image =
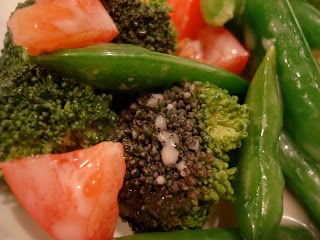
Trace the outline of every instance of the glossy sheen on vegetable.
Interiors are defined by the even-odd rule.
[[[320,143],[320,80],[319,69],[314,60],[312,55],[294,15],[288,0],[247,0],[245,4],[244,15],[244,20],[247,31],[247,44],[253,51],[252,55],[253,57],[252,62],[259,63],[263,57],[265,53],[264,47],[275,45],[277,54],[277,68],[281,93],[283,102],[284,118],[284,128],[292,139],[297,148],[301,150],[306,156],[319,163],[320,159],[319,149]]]
[[[290,0],[290,3],[302,29],[304,35],[311,49],[320,49],[320,11],[313,6],[307,2],[303,0]]]
[[[283,172],[285,178],[289,184],[290,187],[304,204],[308,212],[319,229],[320,229],[320,165],[304,157],[297,151],[285,132],[282,133],[279,140],[279,161],[281,165]]]
[[[248,106],[249,110],[249,114],[248,137],[242,141],[242,145],[240,152],[238,166],[238,176],[235,182],[235,201],[234,203],[236,215],[241,232],[247,240],[254,239],[271,239],[272,234],[278,227],[282,217],[283,209],[283,192],[285,183],[277,157],[277,143],[282,127],[282,113],[278,94],[275,64],[275,50],[272,46],[268,51],[265,58],[256,73],[249,87],[245,102]]]
[[[245,95],[248,85],[246,81],[240,77],[224,70],[191,60],[177,57],[170,55],[153,52],[138,46],[122,44],[101,44],[79,49],[62,50],[37,56],[31,57],[31,61],[39,65],[82,81],[97,88],[113,91],[126,91],[128,92],[149,91],[169,88],[174,82],[191,81],[207,81],[214,84],[219,87],[227,90],[231,95],[235,94],[242,98]]]

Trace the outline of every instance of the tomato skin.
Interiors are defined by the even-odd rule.
[[[191,59],[205,63],[216,67],[221,68],[239,75],[243,72],[249,58],[249,53],[241,44],[226,28],[222,27],[207,27],[198,32],[196,40],[185,39],[180,42],[178,47],[177,54],[178,56]]]
[[[185,38],[196,39],[199,31],[207,26],[202,16],[200,8],[200,3],[199,5],[200,0],[168,0],[169,6],[174,10],[171,14],[171,20],[174,24],[176,28],[178,34],[177,41],[181,40]]]
[[[0,164],[6,180],[14,194],[26,210],[42,228],[48,232],[52,237],[58,240],[87,240],[113,239],[114,231],[119,213],[118,202],[118,194],[123,182],[125,171],[125,164],[122,143],[104,142],[93,147],[68,153],[54,155],[48,154]]]
[[[99,0],[80,0],[76,1],[70,0],[38,0],[36,4],[30,6],[16,11],[8,22],[8,27],[12,30],[14,43],[18,45],[26,47],[28,51],[31,55],[37,55],[44,52],[48,52],[63,48],[75,48],[97,43],[108,42],[120,33],[111,18]]]

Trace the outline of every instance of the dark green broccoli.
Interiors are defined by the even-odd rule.
[[[110,110],[111,95],[99,94],[89,87],[76,83],[71,80],[49,72],[45,69],[27,64],[23,67],[0,72],[0,161],[6,161],[36,154],[53,153],[59,153],[92,146],[102,141],[112,140],[112,132],[118,118],[116,114]]]
[[[24,47],[18,46],[13,43],[12,34],[10,30],[8,29],[5,35],[4,42],[4,47],[1,51],[0,64],[0,71],[13,67],[20,67],[27,62],[28,62],[28,55],[26,50]],[[25,2],[21,3],[20,2],[16,8],[16,10],[29,6],[35,3],[35,0],[26,0]]]
[[[174,52],[176,44],[176,32],[174,27],[170,20],[170,15],[171,9],[168,5],[167,0],[150,0],[146,2],[139,0],[100,0],[106,8],[117,27],[120,33],[112,42],[117,43],[129,43],[141,46],[153,51],[171,54]]]
[[[29,62],[25,48],[15,45],[12,40],[12,35],[10,30],[8,30],[5,37],[0,64],[0,130],[1,134],[0,139],[0,161],[7,161],[31,155],[49,153],[60,153],[82,148],[86,148],[94,145],[102,141],[112,140],[113,129],[116,125],[118,118],[116,114],[110,110],[110,104],[112,99],[111,95],[97,93],[96,91],[89,87],[78,83],[75,80],[69,79],[34,65]],[[16,10],[36,3],[34,0],[27,0],[23,3],[18,4]]]
[[[123,187],[119,195],[119,205],[121,218],[127,221],[135,232],[158,231],[165,231],[192,228],[201,228],[207,218],[211,206],[221,199],[231,200],[234,192],[230,182],[234,177],[237,168],[229,168],[227,151],[240,147],[242,139],[247,136],[246,128],[248,123],[247,105],[240,105],[236,96],[231,96],[226,92],[209,83],[193,82],[195,83],[185,83],[181,86],[175,86],[161,94],[149,94],[139,98],[136,103],[131,104],[128,110],[123,111],[120,116],[118,138],[124,145],[127,168]]]

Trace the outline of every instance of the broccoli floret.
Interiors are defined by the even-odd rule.
[[[229,168],[227,151],[240,147],[241,140],[247,136],[248,113],[246,105],[238,104],[237,97],[228,95],[227,91],[220,89],[209,83],[202,83],[198,82],[190,83],[185,82],[182,86],[175,86],[161,94],[148,94],[141,97],[126,110],[121,112],[119,121],[118,138],[124,145],[127,168],[123,187],[119,194],[119,201],[120,215],[123,220],[128,221],[134,232],[161,231],[201,228],[204,223],[213,204],[218,203],[220,199],[231,200],[234,192],[230,181],[234,178],[237,168]]]
[[[170,13],[172,9],[168,5],[167,0],[151,0],[144,2],[140,0],[100,0],[106,8],[117,27],[120,33],[112,42],[117,43],[129,43],[141,46],[153,51],[171,54],[174,52],[176,44],[176,32],[174,27],[170,20]]]
[[[26,50],[24,47],[18,46],[13,43],[13,38],[12,33],[10,29],[7,29],[4,40],[4,47],[1,51],[0,64],[0,71],[8,69],[12,67],[14,68],[18,68],[22,66],[24,64],[28,62],[28,55]],[[22,8],[35,4],[35,0],[26,0],[25,2],[21,3],[18,4],[15,11]]]
[[[0,58],[0,71],[2,71],[11,68],[18,68],[22,66],[24,64],[28,62],[28,55],[26,49],[22,47],[18,46],[13,43],[11,31],[8,29],[5,35],[4,42],[4,47],[1,51],[2,55]]]
[[[49,72],[45,69],[27,64],[17,70],[2,71],[0,77],[0,161],[7,161],[36,154],[53,153],[60,153],[82,148],[86,148],[103,141],[111,140],[113,129],[117,122],[118,118],[116,114],[110,110],[109,106],[112,99],[111,95],[101,94],[96,93],[90,87],[76,83],[74,81]]]

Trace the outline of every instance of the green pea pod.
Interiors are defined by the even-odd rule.
[[[312,54],[314,58],[318,64],[319,66],[320,62],[320,50],[312,50]]]
[[[174,82],[189,81],[207,81],[227,90],[230,94],[234,94],[240,97],[245,95],[248,85],[246,81],[240,77],[224,70],[205,64],[198,62],[165,54],[150,51],[141,47],[127,44],[99,44],[84,48],[61,50],[54,52],[30,57],[31,61],[36,64],[45,67],[54,71],[79,80],[85,83],[104,90],[119,91],[126,91],[132,93],[147,90],[149,91],[169,88]]]
[[[320,1],[318,0],[306,0],[306,1],[318,9],[320,9]]]
[[[315,239],[315,237],[314,235],[310,233],[310,231],[303,227],[287,226],[280,226],[275,232],[270,239],[275,240],[296,240],[303,239],[308,240]]]
[[[307,156],[320,164],[320,156],[319,151],[320,139],[320,75],[318,67],[313,57],[310,49],[302,33],[298,23],[293,13],[289,0],[246,0],[243,16],[247,34],[246,41],[252,50],[251,57],[252,55],[251,63],[260,63],[265,53],[264,47],[272,45],[276,46],[277,58],[277,70],[279,78],[279,83],[283,102],[284,120],[284,128],[288,133],[296,146]]]
[[[200,8],[204,19],[206,23],[210,26],[222,26],[228,21],[238,14],[237,12],[239,11],[241,0],[200,0]]]
[[[217,228],[219,229],[199,230],[185,230],[169,232],[159,232],[136,234],[132,235],[118,238],[115,240],[181,240],[241,240],[245,239],[241,235],[239,229],[233,228]],[[288,226],[289,227],[282,226],[274,233],[271,239],[274,240],[311,240],[315,238],[312,235],[306,228],[302,227],[298,227]]]
[[[316,8],[307,2],[303,0],[290,0],[290,3],[294,12],[295,16],[296,16],[301,27],[303,33],[311,49],[320,49],[320,11]]]
[[[281,165],[283,173],[287,182],[290,186],[290,190],[293,190],[294,192],[302,202],[305,206],[309,214],[319,229],[320,229],[320,165],[303,157],[295,148],[293,144],[285,132],[283,132],[280,137],[279,142],[279,161]]]
[[[245,100],[245,104],[247,104],[249,109],[249,124],[247,129],[248,137],[242,141],[242,145],[240,152],[238,166],[238,175],[235,184],[235,199],[234,203],[237,220],[242,233],[247,240],[254,239],[270,239],[271,234],[278,228],[283,214],[283,199],[284,181],[277,155],[277,144],[282,127],[282,112],[277,88],[275,55],[275,48],[271,47],[268,51],[262,63],[258,69],[249,87]]]

